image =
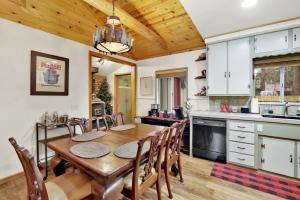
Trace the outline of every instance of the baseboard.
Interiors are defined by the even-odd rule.
[[[8,176],[4,178],[0,179],[0,188],[1,186],[2,185],[6,183],[10,182],[14,180],[24,176],[24,172],[20,172],[18,173],[17,173],[13,175]]]

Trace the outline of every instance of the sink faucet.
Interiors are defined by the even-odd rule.
[[[286,116],[290,115],[288,113],[288,108],[292,106],[293,105],[291,105],[287,102],[286,101],[285,108],[285,116]]]

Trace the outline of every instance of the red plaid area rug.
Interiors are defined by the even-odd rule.
[[[284,178],[280,178],[275,176],[264,174],[258,172],[250,169],[238,167],[232,165],[226,164],[214,163],[213,169],[210,176],[212,176],[247,187],[264,192],[278,196],[286,199],[293,200],[300,200],[300,182],[292,181]]]

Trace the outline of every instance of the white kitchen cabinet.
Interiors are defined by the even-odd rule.
[[[259,35],[255,36],[254,41],[254,51],[256,54],[270,52],[284,50],[288,50],[288,41],[289,39],[288,34],[288,30],[284,30],[286,31],[281,31],[270,33]]]
[[[262,137],[261,154],[261,166],[262,170],[264,170],[284,175],[292,177],[295,175],[294,170],[295,154],[294,156],[295,148],[295,141],[288,140],[278,139],[267,137]]]
[[[293,48],[300,48],[300,28],[296,28],[294,29],[293,30]]]
[[[251,81],[251,68],[252,68],[250,56],[250,39],[248,38],[244,38],[242,39],[234,40],[228,42],[228,94],[231,95],[250,95]]]
[[[227,42],[224,42],[220,43],[208,45],[208,76],[208,95],[226,95],[227,93]]]

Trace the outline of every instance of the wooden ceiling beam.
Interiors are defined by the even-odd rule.
[[[115,6],[115,12],[121,19],[122,23],[130,29],[131,29],[149,40],[154,42],[154,44],[158,44],[161,48],[166,49],[164,50],[168,49],[167,44],[163,38],[153,31],[136,19],[129,14],[124,10],[121,8],[117,6]],[[113,7],[112,3],[107,1],[108,0],[82,0],[99,10],[107,15],[111,15],[112,13]]]

